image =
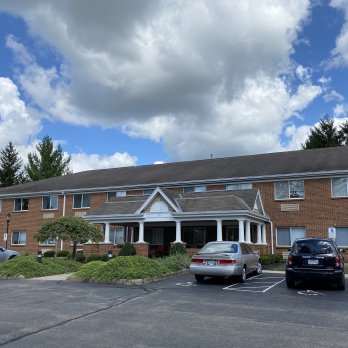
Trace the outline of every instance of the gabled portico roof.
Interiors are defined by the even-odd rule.
[[[158,188],[149,196],[136,196],[116,197],[111,201],[94,210],[87,214],[86,219],[90,221],[94,221],[103,218],[108,220],[113,218],[117,220],[122,219],[122,217],[128,218],[132,216],[140,218],[140,217],[151,216],[151,205],[160,200],[168,206],[168,211],[165,216],[171,215],[178,218],[193,214],[197,217],[211,216],[215,214],[224,216],[228,215],[239,214],[252,216],[267,220],[268,216],[264,211],[258,189],[241,190],[235,191],[214,191],[206,192],[176,193],[167,189]],[[160,216],[161,212],[156,212],[156,216]],[[255,209],[255,207],[261,207],[261,209]]]

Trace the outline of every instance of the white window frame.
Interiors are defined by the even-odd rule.
[[[252,183],[231,183],[226,185],[226,190],[228,191],[239,190],[252,189]]]
[[[117,197],[124,197],[128,194],[127,193],[126,191],[111,191],[107,192],[107,202],[110,202],[110,198]]]
[[[331,178],[331,197],[334,198],[341,198],[348,197],[348,177],[337,177],[335,178]],[[333,180],[337,179],[335,180],[340,179],[345,179],[346,183],[347,194],[345,195],[334,195],[333,184]]]
[[[58,195],[52,195],[48,196],[43,196],[42,199],[42,210],[58,210]],[[49,206],[51,207],[52,205],[52,198],[55,198],[56,200],[56,208],[48,208],[44,208],[44,200],[45,198],[49,198]]]
[[[26,243],[26,231],[22,230],[15,230],[11,232],[11,245],[24,245],[25,247]],[[18,237],[18,241],[21,241],[21,237],[20,239],[21,234],[25,234],[23,235],[25,236],[24,243],[13,243],[13,235],[14,233],[18,233],[19,234]]]
[[[336,236],[335,240],[338,247],[340,248],[344,247],[348,247],[348,242],[347,245],[342,245],[337,243],[337,235],[340,229],[346,229],[347,231],[347,236],[348,234],[348,227],[340,226],[338,227],[336,227]]]
[[[15,212],[28,211],[29,209],[29,199],[27,198],[14,198],[14,202],[13,211]],[[16,200],[21,200],[21,208],[20,210],[16,210]],[[28,205],[27,209],[23,209],[23,200],[27,200],[27,205]]]
[[[48,238],[47,240],[40,242],[39,243],[40,246],[55,246],[57,241],[57,239],[53,237],[52,238]]]
[[[73,194],[73,209],[86,209],[90,208],[90,201],[91,197],[89,193],[82,193],[78,194]],[[81,198],[81,206],[79,207],[75,207],[75,196],[78,196],[79,195],[83,196]],[[85,196],[88,195],[89,195],[89,206],[83,206],[84,199],[84,195]]]
[[[276,228],[276,246],[279,247],[291,247],[293,243],[297,238],[293,238],[291,235],[292,230],[294,233],[296,229],[300,229],[304,230],[304,236],[302,237],[306,237],[307,233],[307,231],[305,227],[286,227],[280,226]],[[288,245],[278,244],[278,229],[289,229],[290,237],[290,245]]]
[[[207,190],[206,186],[202,186],[202,185],[200,186],[189,186],[183,187],[183,193],[198,192],[206,192]]]
[[[274,184],[274,199],[279,201],[284,200],[303,200],[305,199],[305,195],[304,180],[300,180],[293,180],[275,181]],[[303,184],[303,197],[291,197],[291,187],[290,183],[293,182],[297,182],[295,181],[302,182]],[[288,194],[287,198],[277,198],[277,183],[287,183],[288,187]]]
[[[121,244],[125,243],[125,231],[123,227],[118,227],[114,228],[110,227],[109,234],[109,242],[115,244]],[[119,235],[122,234],[122,238],[118,238],[118,234]],[[114,236],[113,240],[111,240],[111,236],[113,235]],[[122,241],[118,240],[121,239],[122,239]]]

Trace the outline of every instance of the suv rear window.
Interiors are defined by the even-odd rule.
[[[301,241],[295,242],[293,249],[293,253],[306,254],[331,254],[335,253],[335,249],[332,243],[328,241],[322,240],[304,240],[306,241]]]

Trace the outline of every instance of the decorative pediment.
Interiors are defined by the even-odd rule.
[[[254,205],[253,210],[259,213],[260,214],[264,215],[265,214],[264,209],[261,198],[260,193],[261,192],[258,192],[256,197]]]
[[[136,212],[138,214],[145,213],[150,214],[154,213],[155,214],[167,214],[171,212],[180,212],[181,210],[174,201],[169,198],[159,186],[153,192],[143,204]]]

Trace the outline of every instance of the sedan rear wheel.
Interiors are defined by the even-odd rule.
[[[204,280],[204,276],[202,275],[197,275],[196,273],[195,278],[198,283],[202,283]]]
[[[240,281],[241,283],[245,283],[246,281],[246,266],[243,266],[240,276]]]

